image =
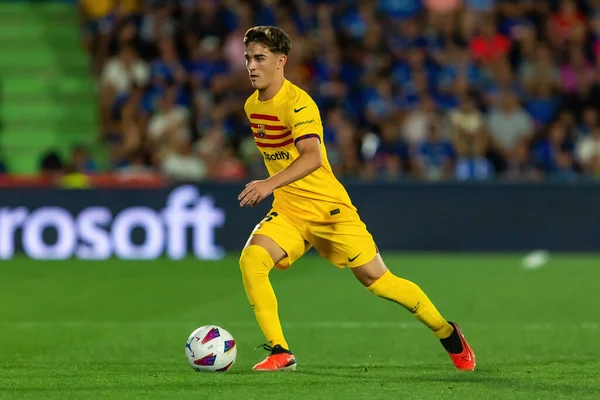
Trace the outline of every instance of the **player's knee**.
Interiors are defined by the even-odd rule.
[[[373,285],[382,278],[385,274],[391,274],[379,256],[376,256],[375,258],[366,264],[358,267],[352,268],[352,271],[357,279],[366,287],[369,287]]]
[[[239,261],[240,269],[243,277],[248,277],[252,275],[267,275],[274,265],[273,261],[267,250],[260,246],[256,245],[250,245],[243,249]]]

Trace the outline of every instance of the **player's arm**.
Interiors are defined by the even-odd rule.
[[[288,167],[276,174],[264,180],[254,181],[250,182],[238,197],[241,207],[246,206],[254,206],[267,197],[276,189],[292,183],[305,177],[321,167],[322,163],[322,153],[320,139],[318,135],[309,135],[296,142],[296,146],[300,154]]]
[[[299,155],[287,168],[272,176],[268,179],[275,189],[288,185],[305,177],[320,168],[323,160],[321,143],[323,135],[323,128],[321,122],[320,114],[316,103],[307,95],[303,93],[296,100],[290,108],[286,119],[287,125],[292,132],[292,136]]]
[[[321,167],[322,163],[322,157],[321,146],[319,137],[307,137],[297,142],[296,146],[300,154],[288,167],[267,179],[272,185],[274,190],[292,183],[305,177]]]

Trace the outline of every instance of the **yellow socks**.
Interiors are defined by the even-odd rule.
[[[416,318],[430,328],[439,339],[443,339],[449,337],[453,331],[453,327],[445,320],[424,292],[417,285],[410,281],[395,276],[389,270],[367,289],[379,297],[395,302],[401,305],[411,312]]]
[[[284,349],[290,349],[284,337],[278,315],[278,306],[276,297],[268,277],[270,270],[274,267],[274,263],[269,254],[262,246],[250,245],[243,250],[239,262],[246,294],[253,309],[258,323],[261,329],[271,346],[281,345]],[[443,339],[449,337],[453,331],[453,327],[445,320],[424,292],[415,283],[395,276],[389,270],[367,289],[379,297],[398,303],[407,309],[420,321],[430,328],[438,338]]]
[[[278,315],[278,306],[276,297],[268,277],[270,270],[274,267],[274,263],[267,250],[260,246],[256,245],[250,245],[243,250],[239,262],[246,294],[253,309],[258,323],[263,333],[271,346],[280,345],[285,349],[289,349],[288,345],[284,338]]]

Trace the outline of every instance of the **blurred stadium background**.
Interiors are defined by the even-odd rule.
[[[29,0],[0,0],[0,304],[0,398],[199,398],[340,398],[440,398],[454,394],[464,398],[597,398],[600,349],[598,342],[600,199],[600,0]],[[286,330],[302,368],[295,376],[257,376],[246,373],[260,355],[249,351],[263,340],[249,308],[237,270],[237,256],[253,226],[268,212],[268,201],[254,209],[240,210],[235,197],[247,181],[265,176],[262,154],[256,150],[242,106],[251,89],[244,64],[242,36],[253,25],[279,25],[291,35],[293,45],[285,76],[313,95],[321,110],[329,159],[376,239],[391,270],[419,283],[446,314],[462,323],[479,357],[478,375],[455,375],[434,340],[398,307],[367,296],[353,280],[311,253],[293,269],[272,274]],[[226,377],[192,375],[183,356],[184,340],[191,331],[203,324],[221,324],[236,337],[240,349],[238,363]]]
[[[598,65],[600,18],[598,1],[419,0],[321,1],[235,1],[83,0],[76,6],[67,1],[3,2],[2,19],[2,167],[5,172],[60,175],[77,173],[156,174],[171,180],[245,180],[263,173],[261,155],[255,150],[241,104],[251,90],[244,66],[242,36],[248,26],[277,24],[291,34],[294,48],[286,71],[288,77],[312,94],[321,108],[331,160],[339,177],[395,181],[407,179],[440,180],[592,180],[600,175],[600,136],[598,113],[600,93],[600,69]]]

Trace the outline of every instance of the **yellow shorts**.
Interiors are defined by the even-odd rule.
[[[287,253],[287,258],[278,263],[278,268],[286,268],[290,266],[313,246],[321,256],[340,268],[347,267],[351,268],[361,266],[372,260],[376,255],[378,251],[373,238],[355,210],[346,207],[340,207],[340,212],[328,220],[321,222],[309,221],[287,210],[274,207],[260,223],[253,230],[252,235],[259,234],[269,237]]]

